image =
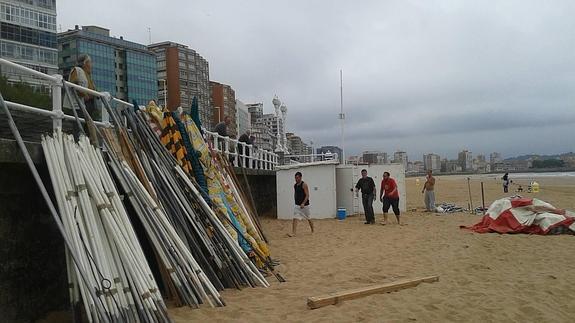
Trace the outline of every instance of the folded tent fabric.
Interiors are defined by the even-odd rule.
[[[191,117],[186,114],[182,114],[181,118],[175,113],[172,114],[177,125],[187,152],[187,158],[191,165],[192,169],[191,173],[200,187],[201,188],[200,192],[202,196],[209,205],[213,204],[208,194],[208,190],[207,183],[203,168],[199,160],[200,153],[194,149],[187,131],[186,129],[185,120]]]
[[[518,233],[539,234],[541,235],[566,232],[575,233],[575,214],[568,211],[555,208],[554,206],[538,199],[520,198],[504,198],[493,202],[480,222],[472,226],[468,227],[463,226],[461,227],[479,233],[497,232],[498,233]]]
[[[192,100],[191,111],[191,117],[193,121],[198,129],[201,135],[203,136],[203,133],[201,121],[199,115],[199,106],[197,97],[194,96]]]
[[[163,116],[162,123],[162,133],[160,138],[162,143],[173,155],[176,159],[178,163],[183,169],[187,173],[185,174],[190,174],[192,170],[192,167],[187,157],[187,152],[183,141],[182,136],[174,119],[171,112],[165,111]]]
[[[143,114],[148,124],[152,130],[156,133],[159,138],[162,132],[162,124],[163,114],[160,108],[152,100],[146,107],[145,111],[148,112]]]
[[[257,247],[259,252],[266,256],[270,256],[269,248],[265,242],[258,237],[256,229],[247,220],[248,215],[242,212],[231,191],[222,175],[223,170],[219,166],[217,162],[211,156],[209,148],[207,144],[204,140],[194,122],[187,122],[186,127],[194,149],[200,153],[200,161],[204,167],[207,181],[209,194],[214,204],[213,207],[222,216],[227,216],[235,223],[239,223],[241,228],[236,227],[250,241],[252,246]],[[240,241],[237,233],[235,229],[229,225],[225,227],[232,236]]]

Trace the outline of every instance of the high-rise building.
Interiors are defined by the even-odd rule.
[[[273,132],[270,125],[272,121],[266,119],[264,122],[263,118],[264,114],[263,113],[264,108],[263,103],[259,102],[260,103],[250,103],[246,104],[248,111],[250,115],[251,127],[251,131],[255,138],[255,145],[262,149],[269,151],[275,151],[275,143],[277,135],[277,132]]]
[[[147,50],[146,46],[119,38],[111,37],[108,29],[95,26],[84,26],[80,29],[77,25],[76,28],[58,34],[59,66],[60,72],[67,78],[72,68],[76,65],[78,56],[82,54],[88,54],[92,61],[92,78],[98,91],[105,91],[118,98],[127,101],[135,100],[141,105],[145,105],[151,100],[157,98],[156,58],[154,54]]]
[[[199,108],[200,120],[204,128],[211,129],[213,117],[210,106],[211,91],[209,81],[209,64],[199,53],[185,45],[167,41],[150,45],[147,47],[156,54],[157,64],[157,76],[158,82],[156,88],[160,104],[173,110],[181,106],[186,111],[190,111],[194,96],[197,99]]]
[[[236,100],[236,118],[237,132],[238,136],[239,136],[252,128],[251,120],[251,116],[248,110],[248,106],[244,104],[244,103],[237,99]]]
[[[497,152],[494,152],[490,154],[490,160],[489,162],[492,168],[496,164],[502,162],[501,154]]]
[[[394,158],[393,162],[396,163],[400,163],[404,165],[404,168],[407,172],[408,168],[408,157],[406,152],[402,151],[396,151],[394,154]]]
[[[416,161],[414,162],[413,162],[411,170],[414,173],[421,173],[425,171],[425,167],[423,162],[421,161]]]
[[[441,171],[441,160],[439,155],[435,154],[424,154],[423,157],[424,169],[425,171],[430,170],[434,171],[432,172],[437,172]]]
[[[485,163],[486,161],[485,155],[479,154],[476,158],[479,163]]]
[[[303,155],[307,153],[307,148],[302,140],[300,136],[298,136],[293,133],[286,133],[288,149],[291,155]]]
[[[248,107],[248,111],[250,115],[252,125],[253,124],[254,124],[263,117],[263,103],[250,103],[245,105]]]
[[[56,74],[58,70],[58,59],[56,19],[56,5],[55,0],[1,0],[0,5],[0,57],[6,59],[47,74]],[[1,67],[0,72],[10,82],[26,82],[34,86],[39,86],[44,83],[28,74],[24,74],[8,67]]]
[[[341,148],[337,146],[323,146],[319,148],[316,151],[317,154],[323,154],[336,153],[341,163],[342,161],[341,159],[343,156],[342,152],[343,153]]]
[[[211,105],[213,118],[212,119],[212,128],[221,121],[223,121],[226,116],[230,117],[231,123],[228,127],[228,134],[229,136],[233,135],[238,136],[237,132],[236,113],[236,108],[235,91],[228,85],[212,81],[210,81],[211,97]]]
[[[378,164],[378,158],[379,152],[377,151],[364,151],[362,154],[363,160],[365,163],[372,164]]]
[[[464,172],[468,172],[473,170],[473,161],[472,152],[471,152],[467,150],[462,150],[458,155],[458,161],[459,165]]]
[[[444,159],[441,164],[441,172],[448,173],[452,173],[461,172],[462,170],[458,160],[450,160]]]
[[[279,118],[279,122],[276,115],[272,113],[273,114],[263,114],[263,116],[259,119],[274,135],[274,144],[275,150],[277,147],[277,143],[278,139],[280,141],[280,145],[283,147],[284,143],[282,142],[282,138],[278,138],[278,132],[281,135],[284,131],[283,122],[281,118]],[[279,129],[278,131],[278,127],[279,125]]]
[[[258,148],[268,151],[274,151],[275,149],[276,134],[271,131],[269,127],[260,120],[255,123],[252,123],[252,134],[255,138],[254,143]]]
[[[364,163],[373,164],[387,164],[388,162],[388,157],[387,153],[378,151],[364,151],[362,154],[362,159]]]

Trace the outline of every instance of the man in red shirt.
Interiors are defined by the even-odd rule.
[[[399,193],[395,180],[390,177],[390,172],[384,172],[380,190],[380,200],[383,204],[383,210],[384,218],[383,225],[387,224],[387,214],[390,207],[391,206],[397,220],[398,224],[400,224]]]

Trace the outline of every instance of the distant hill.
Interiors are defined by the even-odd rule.
[[[573,152],[568,152],[570,153],[566,153],[555,155],[538,155],[534,154],[524,155],[514,157],[505,159],[507,161],[517,161],[533,159],[533,160],[537,159],[541,160],[552,159],[558,159],[562,157],[575,157],[575,153]]]

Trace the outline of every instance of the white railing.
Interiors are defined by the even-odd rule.
[[[52,103],[52,110],[47,110],[12,102],[6,101],[7,105],[10,109],[22,111],[50,117],[53,119],[53,128],[60,128],[62,125],[62,120],[74,120],[75,116],[66,115],[62,110],[62,96],[63,78],[60,74],[48,75],[43,73],[4,59],[0,59],[0,65],[10,67],[23,73],[27,73],[40,79],[45,81],[51,87]],[[109,101],[114,101],[118,103],[133,107],[130,103],[114,98],[108,92],[100,92],[89,89],[67,81],[64,81],[66,85],[81,92],[93,95]],[[108,121],[107,114],[104,110],[102,114],[104,122],[95,122],[98,126],[105,127],[110,127],[111,125]],[[80,122],[85,122],[83,118],[79,118]]]
[[[316,154],[296,155],[284,155],[281,161],[282,166],[283,165],[301,163],[317,162],[326,161],[330,161],[339,162],[339,157],[337,153],[324,153],[320,154]]]
[[[335,153],[324,153],[322,154],[318,154],[296,155],[284,155],[282,161],[281,159],[281,164],[284,165],[292,164],[309,163],[326,161],[330,161],[339,162],[339,156]]]
[[[233,165],[239,167],[269,170],[273,170],[278,163],[278,158],[276,154],[256,148],[253,146],[228,137],[224,137],[220,136],[216,133],[205,131],[207,140],[213,140],[215,149],[223,153],[227,158],[232,157]],[[7,105],[10,109],[32,113],[53,118],[53,128],[62,127],[62,120],[75,120],[74,116],[66,115],[62,110],[62,96],[63,78],[60,74],[48,75],[7,60],[0,58],[0,65],[10,67],[21,72],[29,74],[45,81],[51,87],[52,101],[52,110],[47,110],[12,102],[6,101]],[[89,94],[100,98],[109,102],[114,102],[133,108],[133,104],[124,101],[111,96],[108,92],[101,92],[93,90],[65,81],[66,85],[81,92]],[[102,111],[102,122],[95,122],[99,127],[111,127],[108,118],[107,112],[104,108]],[[237,151],[238,145],[242,147],[242,153],[239,155]],[[83,118],[79,118],[80,122],[85,122]],[[246,147],[250,152],[246,155]]]
[[[208,131],[204,129],[206,140],[213,142],[213,149],[214,149],[220,152],[230,160],[233,166],[253,169],[274,170],[278,163],[278,155],[272,152],[266,151],[247,143],[225,136],[227,137],[222,136],[215,132]]]

